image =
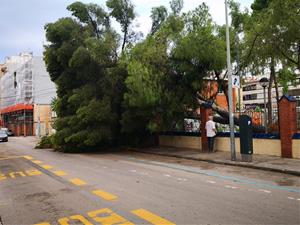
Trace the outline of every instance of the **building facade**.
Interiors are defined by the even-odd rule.
[[[50,80],[50,76],[46,70],[45,64],[42,57],[37,57],[30,53],[21,53],[17,56],[7,57],[3,66],[5,67],[5,71],[0,79],[0,89],[1,91],[0,106],[2,122],[2,126],[7,127],[13,131],[15,135],[45,135],[51,133],[52,129],[51,127],[52,115],[50,104],[52,100],[56,95],[56,91],[55,84]]]
[[[249,78],[246,78],[244,83],[242,86],[241,92],[243,107],[245,111],[251,110],[255,110],[258,106],[260,109],[264,109],[264,92],[263,87],[260,85],[259,80],[263,77],[257,76],[253,76]],[[297,118],[298,124],[298,129],[300,129],[300,77],[299,75],[293,84],[289,84],[288,88],[288,92],[287,94],[294,97],[297,101],[297,112],[298,120]],[[273,116],[276,121],[277,117],[277,113],[278,111],[277,109],[276,90],[274,86],[273,86],[271,90],[271,95],[272,97],[271,104],[273,112]],[[279,95],[279,99],[283,94],[283,90],[282,86],[279,85],[278,89]],[[268,88],[266,88],[266,104],[270,104],[268,101]]]

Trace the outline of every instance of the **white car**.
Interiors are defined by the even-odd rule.
[[[0,141],[5,142],[9,141],[8,140],[8,135],[6,131],[4,130],[0,130]]]

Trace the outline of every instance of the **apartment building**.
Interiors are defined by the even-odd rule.
[[[262,77],[258,76],[254,76],[252,77],[246,78],[241,91],[243,106],[246,111],[251,109],[254,110],[257,106],[261,108],[262,110],[264,107],[264,95],[263,88],[259,82]],[[288,93],[286,94],[293,96],[297,101],[297,113],[298,129],[300,129],[300,77],[299,75],[293,85],[290,82],[288,89]],[[276,91],[274,86],[273,85],[271,92],[272,98],[271,103],[273,111],[274,116],[276,119],[277,114],[277,110]],[[280,98],[283,94],[283,89],[280,85],[278,89],[279,95]],[[266,103],[269,104],[268,101],[268,90],[266,87]]]
[[[242,92],[243,104],[246,110],[247,109],[253,109],[257,107],[255,106],[258,106],[262,108],[264,107],[264,95],[263,88],[260,84],[259,82],[262,77],[256,76],[258,77],[254,76],[253,77],[245,79],[245,83],[242,87]],[[294,85],[290,84],[288,90],[288,94],[295,97],[299,102],[300,100],[300,77],[298,77],[296,81],[296,85]],[[276,92],[275,87],[273,86],[271,91],[272,99],[272,108],[277,109]],[[283,91],[281,86],[280,85],[278,89],[280,98],[283,94]],[[266,87],[266,99],[267,97],[267,89]]]
[[[45,135],[52,132],[52,113],[50,104],[52,100],[56,95],[56,91],[55,84],[51,81],[42,57],[35,56],[31,53],[21,53],[16,56],[7,57],[2,67],[5,67],[5,70],[0,78],[0,88],[1,92],[0,105],[0,110],[2,122],[2,126],[7,127],[13,131],[15,135]]]

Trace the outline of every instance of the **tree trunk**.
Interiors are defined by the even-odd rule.
[[[279,98],[280,98],[279,96],[278,83],[276,75],[274,76],[274,80],[276,95],[277,111],[277,115],[278,129],[279,133],[280,131],[280,125],[279,120],[280,122],[279,107]]]
[[[298,70],[300,70],[300,39],[298,42]]]
[[[213,120],[218,123],[225,124],[229,124],[229,112],[223,108],[222,108],[218,106],[214,103],[211,106],[213,111],[217,112],[220,115],[218,116],[214,116]],[[253,131],[256,133],[265,133],[265,126],[253,125]],[[199,103],[201,107],[201,105],[207,105],[208,103],[204,100],[198,99],[198,103]],[[238,126],[239,126],[239,118],[235,116],[234,117],[234,124]]]
[[[272,110],[273,112],[272,107],[272,88],[274,80],[275,74],[275,70],[274,59],[272,56],[271,61],[270,70],[271,70],[269,82],[268,91],[268,102],[267,106],[268,110],[268,120],[267,118],[268,122],[268,127],[270,127],[272,123],[273,119],[272,120],[273,115]]]
[[[128,28],[126,25],[124,32],[124,34],[122,46],[122,53],[124,51],[125,45],[127,41],[127,38]]]

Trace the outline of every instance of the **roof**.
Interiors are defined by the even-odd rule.
[[[33,105],[27,104],[18,104],[4,108],[0,110],[0,114],[3,114],[13,112],[24,110],[33,110]]]

